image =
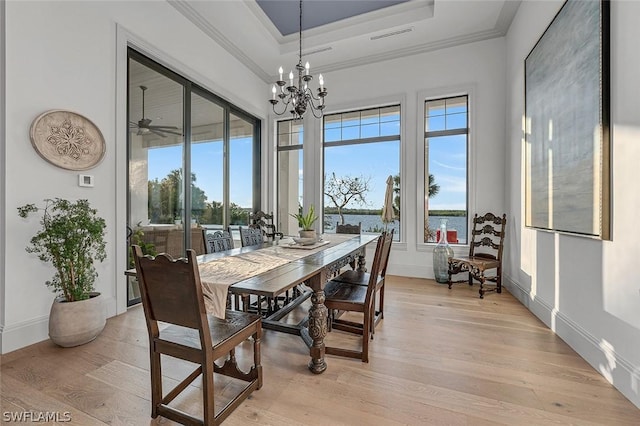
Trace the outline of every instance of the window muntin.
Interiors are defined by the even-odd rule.
[[[342,222],[356,225],[360,223],[363,232],[379,232],[384,229],[380,214],[383,205],[387,179],[390,175],[394,177],[394,205],[398,219],[400,211],[400,105],[389,106],[325,115],[324,120],[324,209],[324,232],[335,232],[336,223]],[[358,198],[357,191],[351,191],[351,197],[347,194],[330,193],[331,184],[346,187],[350,184],[361,189],[366,188],[362,198]],[[388,228],[396,228],[395,239],[400,240],[400,221],[396,219]]]
[[[441,99],[427,100],[424,107],[425,114],[424,153],[425,157],[424,190],[424,211],[425,223],[423,240],[426,244],[436,242],[436,235],[441,218],[446,218],[448,231],[456,230],[458,244],[466,244],[468,237],[467,225],[468,221],[468,118],[468,95]]]

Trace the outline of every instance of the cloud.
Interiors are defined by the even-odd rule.
[[[450,165],[433,160],[430,161],[439,166],[443,168],[457,170],[462,171],[466,171],[466,167],[458,167]],[[465,157],[466,159],[466,154]]]

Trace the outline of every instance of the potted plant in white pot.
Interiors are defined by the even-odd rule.
[[[313,205],[311,205],[306,215],[301,212],[297,214],[289,214],[296,219],[297,219],[299,227],[301,228],[299,232],[300,238],[309,238],[316,239],[316,232],[313,227],[313,225],[318,218],[315,214],[315,210]]]
[[[97,210],[91,208],[88,201],[84,199],[73,202],[63,199],[44,199],[44,207],[28,204],[17,208],[19,216],[26,219],[30,213],[42,212],[41,228],[31,239],[25,251],[37,254],[39,259],[52,265],[56,271],[52,279],[45,282],[57,295],[52,305],[49,320],[49,335],[53,342],[64,347],[77,346],[93,340],[103,329],[106,323],[106,312],[101,295],[93,290],[97,273],[94,266],[95,261],[103,261],[106,257],[104,236],[106,221],[97,215]]]

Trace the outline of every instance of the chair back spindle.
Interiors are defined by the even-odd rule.
[[[269,240],[273,241],[277,237],[281,239],[283,238],[283,232],[278,232],[274,222],[274,216],[273,212],[269,214],[262,211],[257,211],[249,214],[249,222],[248,224],[249,228],[257,228],[262,230],[263,235]]]
[[[336,223],[336,234],[361,234],[361,223],[360,221],[357,225],[353,224],[342,224]]]
[[[492,259],[501,260],[503,244],[505,233],[506,215],[499,217],[489,212],[482,216],[474,215],[473,221],[472,240],[470,244],[469,253],[469,257],[478,257]]]
[[[230,250],[234,248],[234,243],[232,235],[231,230],[222,230],[212,231],[204,229],[203,232],[205,243],[206,253],[215,253]]]
[[[240,226],[239,228],[241,243],[242,247],[246,247],[260,245],[264,243],[264,236],[263,231],[259,228],[244,227]]]

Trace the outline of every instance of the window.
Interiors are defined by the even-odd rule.
[[[323,128],[324,138],[324,232],[335,232],[336,223],[360,225],[363,232],[381,232],[384,228],[381,215],[388,176],[392,176],[394,184],[394,209],[396,218],[400,217],[400,105],[389,106],[325,115]],[[395,228],[395,238],[400,239],[400,221],[396,219],[394,223],[389,224],[389,230]]]
[[[425,170],[424,175],[424,243],[435,242],[441,218],[447,220],[447,236],[450,243],[459,243],[463,244],[467,242],[468,205],[468,137],[469,133],[468,120],[468,95],[425,101],[424,114],[424,157]]]
[[[166,252],[175,257],[184,256],[186,248],[192,248],[199,254],[204,252],[203,228],[222,229],[228,226],[248,223],[248,211],[260,209],[260,179],[259,136],[260,122],[217,96],[129,48],[128,55],[128,115],[130,126],[128,137],[128,226],[130,230],[130,242],[141,245],[146,253]],[[129,305],[139,301],[139,290],[135,281],[130,279],[128,289]]]
[[[277,218],[278,222],[277,229],[287,235],[295,235],[298,230],[298,222],[289,214],[297,214],[303,203],[303,120],[287,120],[277,122],[277,177],[278,181],[277,188],[277,197],[278,204]]]

